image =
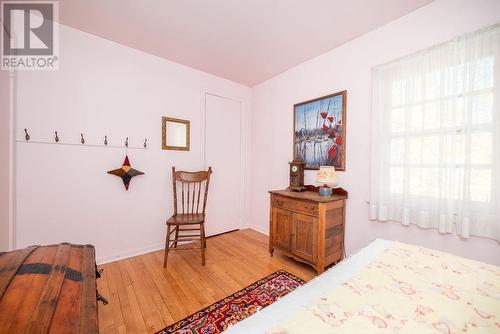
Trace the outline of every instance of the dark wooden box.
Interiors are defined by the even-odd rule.
[[[95,249],[90,245],[75,245],[64,243],[64,244],[45,246],[33,246],[23,249],[5,253],[0,253],[0,333],[98,333],[97,315]]]

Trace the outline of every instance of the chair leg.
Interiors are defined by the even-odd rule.
[[[175,248],[177,248],[178,242],[179,230],[180,226],[178,225],[176,226],[175,227],[175,240],[173,246]]]
[[[168,256],[170,241],[170,225],[167,225],[167,229],[166,240],[165,246],[164,259],[163,268],[166,268],[167,264]]]
[[[206,245],[206,239],[204,227],[204,223],[202,228],[203,232],[203,246],[204,248],[208,247]]]
[[[205,263],[205,254],[206,242],[205,238],[204,223],[200,224],[200,245],[202,261],[202,264],[204,267]]]

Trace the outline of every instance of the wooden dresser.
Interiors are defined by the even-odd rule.
[[[306,263],[315,268],[318,274],[322,273],[325,267],[342,259],[344,254],[344,238],[345,204],[347,197],[347,192],[340,190],[330,197],[322,197],[316,192],[309,191],[301,192],[295,192],[287,190],[270,191],[270,227],[269,250],[272,256],[275,248],[298,261]]]
[[[90,245],[75,245],[64,243],[59,245],[41,246],[32,246],[27,248],[5,253],[0,253],[0,333],[98,333],[97,310],[97,300],[100,296],[96,289],[96,277],[100,274],[96,272],[94,247]]]

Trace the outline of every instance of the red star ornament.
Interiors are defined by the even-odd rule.
[[[128,156],[126,156],[121,168],[113,170],[106,172],[109,174],[115,175],[121,178],[124,184],[126,190],[128,191],[129,185],[132,178],[132,177],[140,175],[144,175],[144,173],[135,169],[130,166],[130,164]]]

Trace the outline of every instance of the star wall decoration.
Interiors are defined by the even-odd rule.
[[[124,184],[126,190],[128,191],[129,184],[132,177],[139,175],[143,175],[144,173],[135,169],[130,166],[130,162],[129,161],[128,156],[126,156],[122,166],[121,168],[113,170],[106,172],[109,174],[115,175],[121,178]]]

